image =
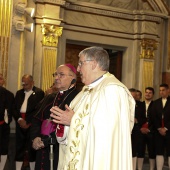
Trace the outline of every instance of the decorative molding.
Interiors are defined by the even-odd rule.
[[[66,5],[66,1],[62,0],[34,0],[35,3],[39,3],[52,4],[62,5],[62,6]]]
[[[151,11],[137,10],[129,11],[131,10],[122,9],[111,7],[108,6],[108,7],[100,5],[92,6],[94,5],[88,6],[87,5],[87,4],[84,6],[77,4],[70,4],[66,6],[67,9],[71,9],[71,10],[84,12],[88,13],[97,14],[101,15],[114,17],[117,18],[132,20],[147,20],[155,22],[161,23],[162,19],[160,18],[168,18],[168,16],[164,14]],[[99,7],[96,7],[97,6]]]
[[[143,59],[154,59],[155,54],[154,51],[157,50],[158,42],[154,40],[150,39],[142,39],[142,41],[140,43],[142,50],[141,55],[140,53],[140,58]]]
[[[167,6],[163,1],[164,0],[146,0],[152,8],[153,10],[158,12],[166,14],[166,15],[170,15],[170,12]]]
[[[59,38],[62,34],[63,27],[60,27],[52,25],[41,24],[41,29],[43,36],[42,44],[45,46],[50,46],[57,47],[58,45],[58,36]]]

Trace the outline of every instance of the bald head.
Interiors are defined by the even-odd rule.
[[[23,88],[25,91],[29,91],[32,90],[34,84],[33,77],[31,75],[27,74],[25,74],[22,78],[22,84]]]

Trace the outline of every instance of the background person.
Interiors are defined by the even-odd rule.
[[[22,77],[22,85],[24,87],[20,90],[16,92],[16,94],[14,104],[14,117],[16,121],[16,154],[15,158],[16,164],[16,170],[21,170],[22,164],[24,159],[24,155],[26,150],[28,151],[28,160],[30,163],[30,170],[34,170],[35,162],[35,150],[33,150],[31,146],[30,135],[30,128],[33,115],[34,112],[38,103],[42,100],[44,96],[44,92],[39,88],[35,87],[34,84],[33,77],[27,74]]]
[[[10,123],[12,120],[12,108],[14,100],[14,95],[8,90],[3,87],[1,86],[3,86],[5,82],[4,78],[2,74],[0,74],[0,170],[3,170],[7,159],[8,151],[9,140],[10,130]]]
[[[142,92],[140,90],[136,90],[136,100],[141,101],[142,99]]]
[[[155,156],[156,158],[155,151],[155,136],[154,119],[154,115],[151,114],[152,105],[153,103],[154,89],[151,87],[146,87],[145,90],[145,101],[142,102],[142,107],[143,107],[145,112],[142,113],[145,118],[145,121],[140,129],[140,131],[138,143],[138,158],[137,160],[138,170],[142,170],[144,158],[145,156],[146,146],[147,148],[149,158],[150,170],[154,170],[155,168]]]
[[[53,169],[56,170],[57,168],[58,163],[59,145],[57,141],[56,143],[56,137],[54,131],[55,133],[56,128],[60,130],[60,135],[62,135],[63,131],[63,126],[59,125],[57,126],[57,124],[49,121],[50,116],[51,112],[50,111],[51,107],[56,106],[60,107],[61,109],[65,109],[65,104],[70,104],[73,98],[77,95],[78,91],[76,89],[76,81],[73,82],[73,80],[76,80],[76,69],[70,64],[65,64],[59,66],[54,74],[55,82],[55,86],[58,90],[58,92],[53,93],[46,96],[42,101],[37,109],[37,111],[33,119],[31,129],[31,138],[33,141],[33,145],[32,143],[33,148],[37,150],[36,156],[36,160],[35,169],[38,170],[42,169],[45,170],[49,170],[50,168],[50,162],[49,157],[50,149],[49,147],[50,143],[49,139],[50,135],[55,140],[53,148],[54,152],[54,160]]]
[[[137,160],[138,149],[139,141],[140,128],[142,127],[142,123],[143,125],[145,121],[145,116],[144,116],[141,114],[145,111],[143,107],[142,108],[142,104],[138,99],[137,101],[136,94],[137,90],[133,88],[130,88],[129,90],[131,94],[135,100],[136,105],[135,106],[135,111],[134,122],[134,126],[132,130],[131,138],[132,146],[132,158],[133,166],[133,170],[136,170]]]
[[[109,66],[109,55],[102,47],[90,47],[80,52],[78,66],[77,70],[80,74],[81,80],[85,85],[81,92],[75,97],[71,103],[70,107],[66,106],[66,110],[64,111],[57,107],[53,107],[50,112],[54,113],[50,115],[55,119],[53,121],[60,124],[70,125],[69,129],[67,132],[68,126],[65,126],[65,134],[63,137],[62,143],[65,147],[65,152],[60,159],[58,170],[64,169],[93,170],[97,170],[101,169],[106,170],[132,170],[131,145],[131,141],[130,136],[134,121],[134,110],[135,104],[134,100],[126,87],[120,82],[113,75],[108,72]],[[72,120],[71,115],[73,115]]]
[[[168,84],[161,84],[159,88],[160,90],[160,95],[161,97],[153,102],[152,110],[152,114],[154,114],[154,120],[155,118],[154,125],[156,129],[155,137],[156,151],[156,166],[157,170],[162,170],[164,164],[164,160],[165,150],[168,157],[168,165],[170,169],[170,101],[169,92],[169,88]]]

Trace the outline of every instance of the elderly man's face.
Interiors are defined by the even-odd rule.
[[[27,77],[23,77],[22,80],[22,84],[23,88],[25,91],[29,91],[33,89],[32,88],[34,84],[34,83],[32,80],[31,81],[29,77],[25,78]]]
[[[61,91],[62,90],[67,90],[71,84],[71,81],[74,79],[73,74],[68,67],[63,65],[64,66],[59,66],[55,73],[54,72],[55,80],[55,84],[57,89]]]

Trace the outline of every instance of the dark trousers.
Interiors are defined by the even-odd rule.
[[[156,146],[156,155],[163,155],[165,154],[165,150],[168,157],[170,157],[170,132],[167,131],[166,135],[164,136],[160,135],[160,133],[158,132],[156,132],[155,140]]]
[[[136,157],[137,155],[138,144],[139,134],[140,133],[138,125],[134,125],[131,136],[132,148],[132,157]]]
[[[144,134],[140,133],[139,135],[138,144],[138,158],[144,158],[145,156],[146,146],[148,151],[148,152],[150,160],[151,159],[155,159],[156,155],[155,154],[155,134],[150,132],[148,134]]]
[[[28,158],[27,158],[29,162],[34,162],[35,160],[36,155],[36,151],[32,148],[32,142],[30,140],[30,128],[26,129],[22,129],[19,125],[20,124],[16,123],[16,152],[15,161],[23,161],[24,159],[25,153],[27,153]]]
[[[10,132],[10,128],[8,124],[4,123],[5,124],[0,125],[0,155],[7,155],[8,153],[9,138]]]
[[[37,151],[36,156],[35,170],[50,170],[50,161],[49,157],[50,151],[50,145]],[[54,156],[53,165],[53,169],[56,170],[57,170],[59,155],[59,145],[58,143],[54,145],[53,148]]]

